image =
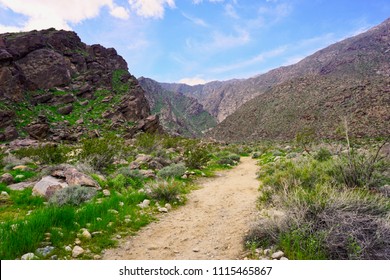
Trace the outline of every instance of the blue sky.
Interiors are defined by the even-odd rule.
[[[386,0],[87,0],[0,0],[0,33],[55,27],[59,29],[74,30],[86,44],[99,43],[107,47],[113,47],[126,59],[131,73],[137,77],[144,76],[163,82],[185,82],[191,84],[202,83],[214,80],[225,80],[235,78],[247,78],[267,71],[277,67],[294,63],[318,50],[331,44],[364,31],[390,17],[390,1]]]

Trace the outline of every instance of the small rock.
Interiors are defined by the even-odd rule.
[[[75,246],[72,251],[72,257],[75,258],[76,258],[84,253],[84,249],[83,248],[79,246]]]
[[[93,258],[95,260],[100,260],[102,257],[99,255],[94,255]]]
[[[281,257],[280,260],[289,260],[289,259],[285,257]]]
[[[88,230],[84,230],[82,233],[82,237],[86,239],[91,239],[92,237],[89,231]]]
[[[266,256],[270,256],[271,254],[271,249],[265,249],[263,252],[264,255]]]
[[[164,213],[168,213],[168,209],[164,207],[160,207],[159,209],[158,207],[158,211]]]
[[[58,256],[56,255],[54,255],[50,257],[52,258],[50,259],[54,260],[58,260]]]
[[[255,248],[255,252],[260,255],[263,254],[263,250],[261,248],[257,248],[256,250]]]
[[[124,202],[120,201],[122,202],[119,202],[119,206],[122,207],[124,206]]]
[[[65,251],[69,252],[73,250],[72,249],[70,246],[66,246],[65,249]]]
[[[130,223],[131,221],[131,219],[127,219],[127,218],[123,221],[126,223]]]
[[[41,256],[45,257],[51,254],[52,252],[55,248],[52,246],[47,246],[43,248],[39,248],[36,250],[36,254],[39,255],[43,255]]]
[[[116,234],[116,239],[121,239],[122,237],[122,236],[118,234],[117,236]]]
[[[14,167],[13,166],[13,170],[19,170],[24,171],[29,170],[29,167],[24,165],[18,165]]]
[[[141,203],[137,205],[139,206],[139,207],[143,209],[144,208],[145,208],[149,207],[150,203],[150,200],[146,199]]]
[[[200,251],[199,248],[195,248],[194,247],[193,252],[199,252]]]
[[[11,184],[15,181],[14,180],[13,176],[9,173],[3,173],[5,174],[1,175],[0,179],[0,183],[5,183],[7,185]]]
[[[2,191],[0,196],[3,198],[9,198],[9,194],[5,191]]]
[[[19,179],[17,180],[22,179],[25,177],[25,176],[21,174],[18,175],[17,176],[16,174],[15,179]]]
[[[284,252],[280,251],[276,251],[278,252],[273,253],[271,257],[273,259],[279,259],[284,256]]]
[[[37,258],[34,253],[28,253],[24,254],[21,258],[21,260],[30,260],[37,259]]]
[[[165,207],[169,212],[172,208],[172,207],[169,203],[167,203],[166,202]]]
[[[80,239],[76,238],[74,244],[76,245],[80,245],[81,243]]]
[[[103,195],[106,196],[110,196],[110,191],[108,189],[104,189],[103,191]]]

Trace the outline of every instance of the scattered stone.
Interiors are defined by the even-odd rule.
[[[14,180],[13,176],[9,173],[3,173],[5,174],[1,175],[0,179],[0,183],[5,183],[3,184],[9,185],[13,183],[14,181]]]
[[[42,255],[40,256],[46,257],[52,253],[55,248],[52,246],[47,246],[43,248],[39,248],[36,250],[36,254],[38,255]]]
[[[285,257],[281,257],[280,260],[289,260],[289,259]]]
[[[100,189],[100,187],[98,183],[89,176],[78,171],[76,168],[70,167],[71,168],[66,168],[64,171],[64,175],[66,179],[67,184],[70,186],[79,186],[94,187],[98,189]]]
[[[156,175],[154,171],[152,170],[140,170],[141,175],[146,178],[148,178],[155,179],[156,177]]]
[[[266,256],[270,256],[271,254],[271,249],[265,249],[263,252],[264,255]]]
[[[81,243],[80,239],[76,238],[74,244],[76,245],[80,245]]]
[[[103,191],[103,195],[106,196],[110,196],[110,191],[108,189],[104,189]]]
[[[52,257],[51,255],[51,260],[58,260],[58,256],[57,255],[53,255]]]
[[[160,207],[159,206],[158,211],[164,213],[168,213],[168,209],[164,207]]]
[[[84,253],[84,249],[83,248],[79,246],[75,246],[72,251],[72,256],[73,258],[77,258],[78,257]]]
[[[169,212],[172,208],[172,207],[169,203],[167,203],[166,202],[165,207]]]
[[[37,259],[37,258],[34,253],[28,253],[24,254],[21,258],[21,260],[32,260]]]
[[[15,177],[16,180],[20,180],[24,178],[25,176],[21,174],[17,175]]]
[[[194,247],[193,252],[199,252],[200,251],[199,248],[195,248]]]
[[[121,239],[122,237],[122,236],[118,234],[119,235],[116,235],[117,240],[118,239]]]
[[[65,247],[65,251],[69,252],[72,251],[71,245],[70,247],[69,245]]]
[[[5,191],[2,191],[0,195],[1,198],[7,198],[5,199],[9,198],[9,194]]]
[[[102,259],[102,256],[98,255],[94,255],[93,258],[94,260],[98,260]]]
[[[28,166],[22,165],[18,165],[14,167],[13,166],[13,170],[15,170],[26,171],[30,169]]]
[[[148,208],[150,204],[150,200],[146,199],[143,201],[143,202],[137,205],[138,206],[143,209],[146,208]]]
[[[271,257],[273,259],[279,259],[284,256],[284,252],[280,251],[276,251],[278,252],[273,253]]]
[[[76,121],[77,122],[75,123],[79,125],[84,123],[84,120],[83,119],[79,119]]]
[[[81,236],[86,239],[91,239],[92,237],[89,231],[87,230],[85,230],[83,231]]]

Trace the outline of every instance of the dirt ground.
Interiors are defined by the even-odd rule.
[[[189,193],[187,204],[166,214],[162,214],[157,221],[140,230],[137,235],[123,238],[117,248],[107,250],[103,255],[103,259],[125,259],[160,260],[164,259],[171,260],[191,260],[200,259],[204,260],[239,259],[243,257],[244,250],[243,243],[243,237],[255,220],[256,212],[256,200],[258,193],[259,182],[256,178],[256,172],[258,168],[256,161],[245,156],[239,165],[232,169],[218,172],[216,178],[210,178],[200,181],[201,188]]]

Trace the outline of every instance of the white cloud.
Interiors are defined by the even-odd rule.
[[[239,17],[237,13],[232,4],[227,4],[225,7],[225,14],[232,18],[237,19],[239,19]]]
[[[175,1],[173,0],[130,0],[128,1],[132,9],[136,11],[137,15],[144,17],[161,18],[163,18],[164,14],[165,6],[172,8],[176,7],[175,6]]]
[[[205,84],[210,81],[208,81],[203,79],[199,77],[194,77],[190,78],[184,78],[178,81],[179,83],[183,83],[189,85],[194,85]]]
[[[127,19],[129,15],[128,11],[124,8],[115,4],[113,0],[91,0],[87,1],[71,0],[58,0],[54,1],[44,0],[31,0],[27,1],[21,0],[0,0],[0,8],[10,9],[15,13],[23,15],[27,17],[27,21],[20,26],[0,26],[0,31],[8,30],[17,31],[22,31],[36,29],[42,29],[52,27],[59,29],[71,30],[70,24],[77,24],[86,19],[90,19],[98,16],[102,7],[108,7],[110,11],[111,16],[122,19]]]
[[[207,27],[208,25],[205,21],[199,18],[195,17],[192,16],[185,13],[182,13],[182,14],[185,18],[189,20],[195,24],[200,26]]]
[[[208,0],[208,2],[215,3],[221,3],[225,1],[223,0]],[[193,2],[192,0],[193,4],[199,4],[203,2],[203,0],[193,0]]]

